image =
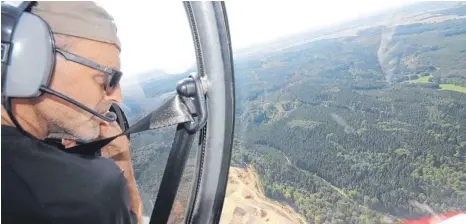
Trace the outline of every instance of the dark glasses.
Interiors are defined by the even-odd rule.
[[[81,64],[100,71],[106,74],[105,79],[105,83],[104,88],[107,93],[111,92],[115,89],[119,82],[122,76],[122,72],[112,68],[100,65],[92,61],[74,54],[68,52],[61,49],[56,48],[55,50],[62,55],[68,60]]]

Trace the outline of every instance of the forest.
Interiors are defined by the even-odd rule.
[[[357,30],[356,35],[320,39],[254,57],[235,60],[236,92],[236,114],[235,141],[232,157],[232,165],[249,165],[258,173],[265,193],[270,198],[288,203],[307,218],[310,223],[388,223],[431,215],[424,207],[429,206],[434,212],[466,211],[466,17],[466,5],[445,3],[449,8],[430,11],[407,10],[406,18],[411,18],[414,22],[387,26],[377,25]],[[156,193],[173,137],[173,129],[168,128],[134,136],[131,143],[137,181],[143,192],[152,196]],[[159,88],[156,82],[148,84],[152,88],[143,88],[150,97],[156,96],[177,83],[173,77]],[[129,113],[130,118],[141,117],[141,113]],[[196,156],[193,149],[192,160]]]

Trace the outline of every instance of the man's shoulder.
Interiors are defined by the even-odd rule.
[[[2,127],[2,197],[2,201],[9,201],[10,208],[16,211],[20,210],[26,214],[35,210],[47,209],[46,214],[52,214],[56,217],[61,216],[66,220],[71,214],[79,216],[81,221],[98,219],[100,223],[113,223],[102,220],[118,217],[123,211],[129,212],[129,205],[126,181],[122,170],[112,160],[98,156],[84,156],[68,153],[43,142],[23,136],[4,135]],[[8,182],[3,178],[9,177]],[[22,195],[30,195],[25,197]]]
[[[123,172],[116,164],[113,160],[99,156],[85,156],[66,152],[56,147],[36,139],[29,138],[24,136],[15,136],[11,135],[5,136],[2,131],[2,167],[14,169],[18,174],[23,175],[26,179],[31,178],[31,179],[40,178],[42,180],[53,182],[61,182],[61,185],[80,185],[87,188],[82,182],[93,183],[93,186],[88,188],[96,190],[99,186],[106,185],[110,182],[118,182],[124,179]]]
[[[104,180],[108,180],[124,178],[122,175],[122,171],[113,160],[99,156],[87,156],[69,153],[48,144],[32,139],[25,138],[14,141],[10,141],[2,139],[2,158],[4,155],[6,160],[2,159],[2,163],[10,164],[18,168],[23,167],[28,173],[41,172],[47,172],[59,174],[63,174],[63,178],[73,176],[74,178],[89,179],[89,181],[96,181],[101,182]],[[34,167],[38,169],[33,172]]]

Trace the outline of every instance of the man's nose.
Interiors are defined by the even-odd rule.
[[[105,100],[107,101],[111,101],[117,103],[122,103],[123,99],[122,93],[121,89],[120,84],[118,84],[113,91],[109,93],[107,92],[104,97]]]

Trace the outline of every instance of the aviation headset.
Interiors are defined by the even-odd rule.
[[[16,6],[11,3],[2,2],[1,5],[2,34],[1,39],[1,57],[2,69],[1,73],[2,103],[7,111],[11,119],[19,130],[28,136],[31,136],[19,124],[13,115],[11,107],[11,98],[35,98],[47,93],[54,95],[73,104],[103,120],[111,122],[116,120],[116,113],[110,112],[104,116],[74,100],[60,93],[48,88],[55,68],[55,55],[57,51],[55,47],[55,41],[50,27],[45,20],[40,17],[30,13],[30,9],[37,2],[22,2]]]

